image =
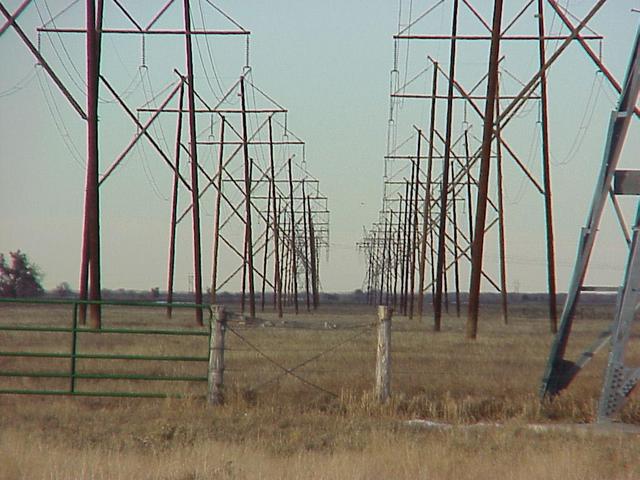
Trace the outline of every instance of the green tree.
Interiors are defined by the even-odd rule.
[[[65,282],[62,282],[56,287],[55,292],[56,296],[60,297],[61,298],[68,298],[72,296],[73,294],[71,287],[68,282],[64,281]]]
[[[38,266],[30,261],[27,255],[18,250],[9,254],[10,260],[8,263],[4,254],[0,254],[0,297],[10,298],[29,297],[36,297],[42,295],[44,291],[41,282],[43,276]]]

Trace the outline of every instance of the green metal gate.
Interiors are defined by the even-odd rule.
[[[70,300],[38,300],[0,299],[0,394],[72,395],[76,396],[161,398],[171,396],[204,395],[207,390],[200,385],[207,381],[207,370],[210,321],[203,327],[197,327],[189,314],[195,309],[204,309],[211,319],[212,312],[210,306],[182,303],[124,302],[109,301],[97,302]],[[106,311],[101,329],[93,329],[79,324],[78,307],[89,304],[99,304]],[[173,319],[167,319],[162,310],[171,307],[176,313]],[[148,387],[159,384],[165,385],[162,391]]]

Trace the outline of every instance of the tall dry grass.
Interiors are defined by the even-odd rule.
[[[298,370],[299,375],[338,396],[320,392],[289,376],[277,377],[281,372],[231,333],[228,337],[227,405],[215,409],[205,405],[203,384],[135,384],[129,381],[105,385],[109,389],[163,389],[190,394],[187,398],[160,400],[0,396],[0,479],[92,479],[147,478],[152,479],[327,478],[385,479],[390,478],[462,479],[640,479],[640,442],[635,435],[586,431],[535,431],[526,427],[531,423],[579,423],[593,420],[604,362],[603,354],[586,369],[568,392],[552,403],[541,403],[536,395],[551,339],[545,321],[533,310],[514,310],[509,327],[503,326],[498,316],[490,312],[481,318],[480,338],[475,342],[464,340],[463,321],[447,317],[444,331],[435,335],[425,323],[400,317],[394,319],[391,402],[377,406],[372,396],[376,331],[368,327],[354,340]],[[233,326],[245,339],[288,368],[331,348],[359,330],[353,328],[376,320],[372,309],[326,311],[288,319],[284,326],[272,314],[263,315],[273,326]],[[112,337],[82,340],[87,351],[115,351],[123,353],[206,353],[206,339],[152,339]],[[0,349],[67,349],[68,337],[0,333]],[[190,326],[189,314],[170,321],[137,311],[107,311],[105,321],[120,325]],[[133,368],[161,372],[202,373],[203,366],[187,364],[144,364],[89,362],[82,365],[86,370],[129,371]],[[583,312],[576,326],[573,353],[606,324],[607,310]],[[0,309],[0,322],[41,322],[47,312]],[[406,424],[414,417],[452,423],[449,429],[422,429]],[[640,423],[640,404],[633,399],[622,415],[625,420]],[[68,312],[56,311],[47,321],[65,323]],[[15,368],[15,359],[0,358],[0,369]],[[47,362],[35,361],[30,368],[50,368]],[[638,360],[638,349],[632,345],[630,355]],[[38,384],[35,380],[22,380],[26,386]],[[88,380],[84,388],[98,388]],[[479,422],[487,424],[480,427],[468,427]]]

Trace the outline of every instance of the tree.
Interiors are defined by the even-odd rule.
[[[60,297],[61,298],[68,298],[72,296],[73,292],[69,283],[65,281],[66,282],[62,282],[56,287],[55,292],[56,296]]]
[[[36,297],[42,295],[44,290],[41,284],[42,278],[42,274],[38,266],[30,261],[27,255],[18,250],[14,252],[10,252],[10,265],[4,255],[0,253],[0,297],[18,298],[19,297]]]

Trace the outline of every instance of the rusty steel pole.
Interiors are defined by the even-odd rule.
[[[281,242],[281,274],[283,289],[283,300],[284,304],[288,306],[290,301],[290,294],[289,296],[290,288],[290,270],[289,266],[290,260],[290,249],[286,248],[286,240]],[[280,224],[286,227],[288,221],[286,212],[281,209],[283,220]],[[282,233],[286,233],[284,229]]]
[[[378,304],[382,306],[384,297],[385,283],[386,277],[385,273],[387,256],[386,241],[386,218],[383,226],[382,247],[382,254],[380,264],[380,288],[378,294]]]
[[[432,94],[430,114],[430,127],[428,151],[427,170],[423,208],[423,220],[421,241],[419,269],[418,304],[418,316],[422,319],[424,304],[424,286],[426,263],[427,235],[432,228],[431,221],[431,189],[433,162],[433,143],[435,130],[437,85],[438,71],[437,64],[435,62],[432,83]]]
[[[398,304],[398,277],[399,269],[401,269],[400,261],[401,253],[401,236],[400,236],[403,212],[402,211],[402,198],[399,194],[399,204],[397,216],[398,219],[397,223],[396,236],[396,240],[394,248],[395,255],[394,258],[394,269],[393,292],[393,306],[395,309]]]
[[[98,15],[96,12],[96,0],[86,0],[86,39],[87,61],[86,65],[87,85],[87,159],[85,189],[82,253],[80,288],[80,300],[99,301],[101,297],[100,250],[99,194],[99,159],[98,130],[98,99],[100,64],[99,40],[102,9],[99,1]],[[91,328],[101,328],[101,308],[99,304],[93,304],[89,306]],[[80,309],[80,319],[83,324],[86,320],[86,306]]]
[[[246,113],[245,80],[243,75],[240,79],[240,89],[241,97],[243,148],[244,159],[245,207],[245,256],[244,267],[247,271],[249,292],[249,314],[251,318],[255,318],[255,297],[254,276],[253,253],[253,245],[251,201],[251,169],[248,148],[248,129]]]
[[[274,283],[275,287],[274,292],[274,307],[278,312],[279,317],[283,317],[282,286],[282,263],[281,250],[279,238],[280,234],[279,230],[280,226],[280,222],[281,198],[278,197],[277,202],[274,202],[274,253],[275,257],[274,268]]]
[[[411,243],[411,249],[410,286],[409,318],[413,318],[415,298],[415,274],[416,268],[417,246],[418,216],[418,203],[420,184],[420,164],[422,137],[422,132],[419,128],[417,131],[417,152],[415,168],[415,177],[413,185],[414,191],[413,200],[413,219]]]
[[[307,209],[309,229],[310,252],[311,258],[311,279],[312,291],[313,309],[316,310],[319,304],[318,279],[317,264],[318,264],[316,240],[312,216],[310,199],[307,197]]]
[[[306,201],[305,182],[303,177],[302,182],[302,191],[303,213],[303,223],[304,245],[304,250],[305,260],[304,264],[305,268],[305,279],[306,301],[306,305],[307,311],[310,311],[311,307],[310,288],[309,279],[309,253],[308,244],[309,240],[308,233],[307,202]]]
[[[221,116],[220,137],[220,141],[218,153],[218,163],[216,185],[216,193],[213,232],[212,255],[212,269],[211,292],[211,305],[215,304],[217,300],[217,284],[219,252],[220,225],[221,207],[223,182],[222,179],[224,171],[224,154],[225,128],[226,120],[224,116]]]
[[[548,97],[546,77],[546,72],[543,71],[540,78],[541,111],[543,176],[546,232],[547,266],[550,329],[552,333],[557,333],[557,327],[556,283],[554,237],[552,202],[552,191],[550,171],[548,116]],[[546,55],[544,39],[545,30],[543,0],[538,0],[538,25],[540,38],[539,43],[539,59],[541,68],[546,62]]]
[[[391,226],[392,226],[391,216],[389,213],[389,216],[385,215],[385,234],[384,241],[385,263],[386,276],[385,293],[384,305],[390,306],[391,282],[391,264],[392,253],[391,246],[392,230]]]
[[[473,205],[471,185],[471,161],[469,148],[468,133],[468,129],[465,129],[464,134],[464,138],[465,156],[466,160],[465,164],[466,172],[467,200],[468,218],[468,222],[469,238],[473,240]]]
[[[479,303],[486,216],[488,193],[488,187],[490,167],[491,147],[494,129],[494,113],[498,80],[498,66],[500,43],[500,35],[503,0],[495,0],[493,18],[491,47],[490,52],[488,82],[484,118],[483,140],[481,154],[481,166],[478,184],[478,195],[476,205],[476,212],[475,233],[472,246],[472,263],[469,298],[467,325],[467,337],[474,340],[477,336]]]
[[[497,120],[495,129],[497,157],[496,162],[496,170],[498,213],[500,272],[501,308],[504,325],[508,324],[508,303],[507,280],[506,257],[505,218],[504,210],[503,185],[503,165],[501,124]],[[499,84],[498,82],[496,94],[496,117],[499,118],[500,114],[500,101]]]
[[[456,312],[456,316],[460,318],[460,285],[459,262],[458,258],[459,254],[458,224],[457,205],[457,198],[455,184],[451,190],[452,194],[452,213],[453,235],[453,250],[454,272],[454,284],[455,292]],[[451,163],[451,178],[455,180],[455,167],[453,163]]]
[[[251,241],[251,237],[248,236],[248,231],[246,227],[246,221],[245,224],[245,233],[243,245],[244,246],[243,255],[242,279],[241,292],[241,312],[244,313],[246,304],[246,296],[247,284],[248,270],[247,266],[248,262],[248,256],[249,244]],[[249,176],[248,175],[250,185],[252,181],[253,165],[253,160],[251,157],[250,161]]]
[[[454,0],[453,6],[452,30],[450,51],[449,70],[449,80],[447,98],[447,110],[444,155],[442,173],[442,189],[440,197],[440,215],[438,229],[438,241],[434,304],[434,331],[440,331],[441,327],[443,284],[445,274],[446,238],[446,233],[447,221],[446,216],[448,194],[447,196],[452,132],[454,85],[456,56],[456,40],[458,24],[458,8],[459,4],[458,0]]]
[[[409,184],[408,180],[405,184],[405,193],[401,201],[404,212],[401,237],[402,252],[400,257],[401,261],[401,280],[400,285],[401,289],[400,302],[400,310],[403,315],[406,315],[407,311],[407,295],[408,287],[407,283],[408,267],[407,261],[408,253],[408,249],[407,234],[409,218],[409,204],[408,200],[409,196]]]
[[[181,81],[179,97],[179,111],[177,117],[176,138],[174,150],[175,160],[175,167],[173,179],[171,208],[170,219],[170,230],[169,241],[167,287],[167,302],[168,304],[166,313],[168,318],[172,318],[172,307],[174,288],[175,260],[176,229],[177,225],[177,216],[179,185],[179,180],[180,158],[183,117],[182,113],[184,100],[184,82]],[[211,303],[216,303],[213,299]]]
[[[269,187],[267,198],[267,214],[265,218],[265,234],[263,258],[262,280],[261,291],[261,311],[264,312],[265,308],[265,295],[267,276],[267,268],[268,258],[269,244],[270,220],[272,205],[272,193]]]
[[[189,133],[190,143],[189,147],[190,159],[192,207],[193,251],[194,273],[194,302],[200,306],[202,302],[201,239],[198,176],[197,138],[196,114],[193,57],[190,8],[190,0],[184,0],[183,5],[185,30],[187,33],[185,37],[186,54],[188,114],[189,120]],[[203,312],[202,308],[195,308],[196,323],[203,326]]]
[[[271,197],[273,200],[273,220],[272,227],[273,231],[274,253],[274,304],[277,308],[279,317],[283,316],[282,303],[282,282],[280,262],[280,250],[279,213],[280,209],[277,200],[275,181],[275,168],[274,157],[273,138],[272,117],[268,117],[269,139],[269,153],[270,185]]]
[[[297,267],[296,238],[296,234],[294,206],[293,181],[292,174],[292,159],[288,158],[288,176],[289,186],[291,225],[290,239],[291,249],[292,265],[291,274],[293,282],[293,301],[296,315],[299,313],[298,296]]]

